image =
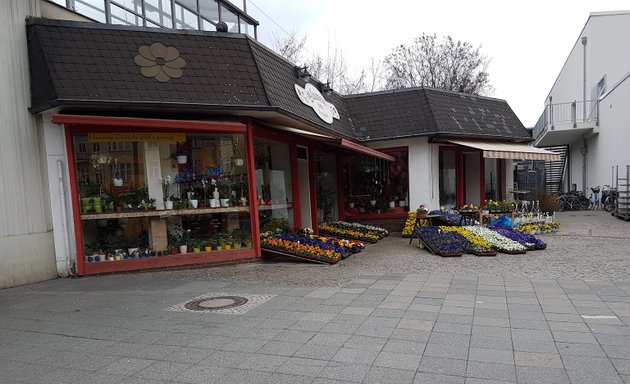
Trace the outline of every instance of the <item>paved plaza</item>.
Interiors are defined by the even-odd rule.
[[[0,290],[0,383],[428,383],[495,384],[506,383],[630,383],[630,223],[620,221],[603,212],[560,213],[562,228],[557,234],[542,236],[549,249],[520,255],[488,257],[439,258],[393,235],[332,267],[274,259],[265,262],[213,268],[65,279]]]

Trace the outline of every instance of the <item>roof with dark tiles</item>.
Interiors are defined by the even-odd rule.
[[[39,19],[30,19],[28,23],[29,55],[31,78],[31,108],[35,113],[59,106],[87,105],[197,108],[203,110],[234,111],[265,110],[279,113],[323,131],[361,141],[418,136],[452,136],[481,138],[485,137],[516,141],[528,141],[532,138],[506,102],[502,100],[427,88],[414,88],[345,96],[334,93],[324,97],[337,108],[340,118],[331,124],[324,123],[312,109],[301,102],[293,86],[305,84],[295,76],[294,65],[259,43],[244,35],[197,31],[180,31]],[[186,62],[182,77],[162,83],[143,76],[134,61],[140,47],[155,42],[177,47]]]
[[[365,141],[416,136],[454,136],[474,138],[485,138],[508,139],[518,141],[530,141],[531,137],[516,115],[504,100],[429,88],[409,88],[347,96],[345,100],[353,119],[354,128],[360,140]]]

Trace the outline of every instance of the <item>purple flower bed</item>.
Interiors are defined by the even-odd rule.
[[[468,241],[464,237],[457,233],[441,231],[436,227],[432,226],[422,227],[418,228],[418,234],[422,241],[433,250],[433,252],[444,256],[461,254],[465,252],[463,244]]]
[[[547,245],[541,240],[536,238],[532,235],[522,232],[494,225],[488,225],[487,227],[492,230],[503,236],[515,241],[524,246],[528,249],[533,250],[540,250],[545,249]]]
[[[450,214],[446,211],[435,210],[428,213],[432,215],[436,214],[439,215],[444,215],[443,220],[440,221],[446,221],[446,224],[455,225],[459,226],[461,221],[461,215],[455,214]]]

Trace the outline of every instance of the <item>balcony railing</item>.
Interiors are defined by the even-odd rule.
[[[553,129],[555,125],[566,125],[571,124],[575,129],[579,123],[591,122],[598,123],[599,100],[588,100],[586,101],[575,101],[567,103],[549,104],[545,106],[545,110],[541,115],[533,130],[533,135],[534,139],[538,139],[547,127]]]

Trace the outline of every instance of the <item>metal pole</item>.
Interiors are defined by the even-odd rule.
[[[581,40],[583,47],[583,121],[586,121],[586,82],[587,84],[586,75],[586,54],[587,36],[582,36]]]

